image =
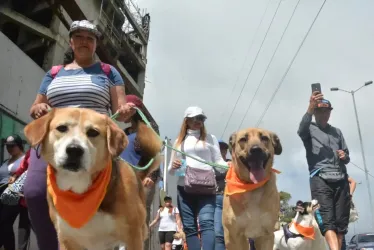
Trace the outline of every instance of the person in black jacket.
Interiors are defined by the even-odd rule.
[[[310,98],[309,105],[307,111],[303,117],[299,127],[298,134],[302,140],[306,151],[306,156],[309,168],[311,193],[312,198],[318,200],[320,207],[319,211],[322,218],[322,232],[331,250],[340,250],[343,236],[347,233],[349,220],[350,206],[350,194],[348,178],[346,166],[350,161],[349,152],[342,133],[338,128],[332,126],[328,123],[332,109],[331,103],[323,98],[322,94],[318,92],[314,92]],[[313,115],[316,122],[312,122]]]

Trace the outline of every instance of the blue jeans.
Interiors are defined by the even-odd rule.
[[[222,222],[222,217],[223,199],[223,195],[221,194],[217,194],[216,197],[216,204],[214,218],[215,238],[216,236],[215,243],[215,250],[225,250],[224,234]]]
[[[215,195],[201,195],[189,194],[184,191],[184,187],[178,186],[178,206],[182,220],[183,225],[186,236],[187,245],[189,250],[201,250],[201,246],[200,241],[198,237],[198,231],[196,219],[198,215],[199,221],[201,234],[201,238],[202,248],[205,250],[215,250],[214,214],[216,197]]]

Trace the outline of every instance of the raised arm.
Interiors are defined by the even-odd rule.
[[[323,95],[322,94],[318,92],[314,92],[310,98],[309,103],[309,105],[306,114],[305,113],[300,123],[298,131],[298,134],[302,140],[307,140],[309,137],[310,139],[310,133],[309,128],[311,123],[315,108],[316,107],[318,102],[323,99]]]

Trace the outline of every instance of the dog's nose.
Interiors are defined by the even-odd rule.
[[[75,144],[72,144],[68,146],[67,145],[66,152],[68,156],[68,157],[77,158],[81,157],[84,153],[84,149],[80,146]]]
[[[257,146],[253,146],[250,150],[250,153],[253,155],[259,155],[263,153],[263,149],[262,151],[261,147]]]

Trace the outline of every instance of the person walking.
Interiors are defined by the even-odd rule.
[[[201,250],[200,241],[198,237],[197,224],[196,215],[198,217],[201,233],[202,248],[205,250],[215,250],[215,241],[214,218],[216,199],[216,184],[214,171],[212,166],[193,159],[179,152],[173,151],[168,169],[171,175],[179,174],[177,185],[177,189],[178,207],[180,211],[187,243],[188,249],[193,250]],[[177,139],[173,147],[186,154],[205,162],[211,162],[226,166],[227,164],[222,157],[219,148],[219,143],[215,136],[207,133],[204,122],[207,118],[202,109],[198,107],[188,107],[185,112],[184,119]],[[182,165],[186,172],[181,175],[180,172]],[[204,185],[200,184],[204,182]]]
[[[172,205],[172,198],[169,196],[165,196],[164,200],[165,206],[161,207],[157,212],[156,218],[150,223],[149,228],[151,229],[155,224],[159,222],[159,239],[160,245],[162,250],[172,250],[172,243],[174,239],[174,233],[183,231],[181,220],[178,208]]]
[[[310,186],[312,199],[318,200],[320,205],[319,211],[321,215],[324,231],[322,232],[331,250],[340,250],[343,236],[347,233],[349,220],[350,206],[350,200],[349,185],[346,164],[350,162],[349,151],[341,131],[328,123],[332,109],[331,103],[319,92],[315,92],[310,96],[309,105],[307,111],[304,115],[298,129],[298,134],[302,140],[306,151],[306,156],[309,168],[310,176]],[[311,122],[314,115],[315,122]]]
[[[37,119],[46,114],[51,108],[76,107],[92,109],[100,113],[108,115],[118,112],[119,116],[116,120],[123,121],[137,112],[131,108],[135,105],[131,103],[126,103],[124,82],[119,72],[112,66],[95,60],[95,54],[97,42],[101,35],[96,26],[92,23],[86,20],[72,22],[69,32],[69,41],[70,47],[65,56],[63,65],[54,66],[50,71],[48,71],[42,81],[39,91],[33,104],[30,109],[30,114],[32,118]],[[40,156],[39,150],[33,150],[30,155],[30,165],[24,185],[24,193],[34,231],[36,235],[39,250],[57,250],[58,246],[57,235],[49,216],[48,206],[46,198],[46,170],[47,164]]]
[[[136,113],[123,122],[127,123],[131,123],[130,127],[127,128],[123,131],[126,133],[128,140],[128,144],[124,151],[120,155],[122,159],[135,166],[139,164],[145,164],[149,162],[150,158],[149,158],[147,150],[143,150],[145,145],[141,145],[138,138],[138,130],[140,130],[144,133],[143,136],[149,138],[155,131],[159,136],[159,132],[157,124],[155,122],[151,122],[151,125],[154,132],[146,125],[139,114]],[[148,175],[144,177],[143,184],[145,188],[146,198],[146,209],[147,211],[146,224],[149,225],[151,208],[156,189],[156,185],[160,177],[160,167],[158,167],[153,171],[151,171]],[[140,98],[134,95],[126,95],[126,100],[128,103],[132,103],[143,112],[146,117],[151,121],[151,116],[145,108],[144,104]],[[144,250],[148,250],[149,246],[149,237],[144,243]],[[149,167],[153,168],[153,164]]]
[[[0,249],[2,246],[6,250],[15,250],[15,236],[14,232],[13,227],[15,220],[20,213],[22,218],[19,222],[19,228],[22,232],[25,227],[29,227],[28,222],[25,226],[25,221],[27,218],[27,209],[20,204],[14,205],[9,205],[0,203]],[[6,149],[10,157],[1,164],[0,169],[0,194],[2,194],[8,186],[9,183],[12,182],[12,176],[14,175],[24,158],[24,147],[23,142],[20,136],[16,135],[11,135],[6,138],[5,143]],[[23,238],[27,243],[28,239]]]
[[[353,202],[352,198],[356,188],[357,183],[356,182],[352,177],[348,176],[348,179],[350,190],[351,205],[352,207]],[[347,247],[346,238],[344,234],[342,238],[341,250],[346,250]]]
[[[222,221],[223,198],[223,194],[225,187],[226,182],[225,181],[227,170],[221,169],[217,169],[215,173],[216,175],[217,188],[216,193],[216,202],[214,218],[215,238],[216,236],[215,245],[215,250],[225,250],[224,233]],[[221,155],[224,161],[227,162],[232,161],[229,159],[227,159],[227,155],[229,147],[227,143],[222,140],[219,140],[219,146]]]

